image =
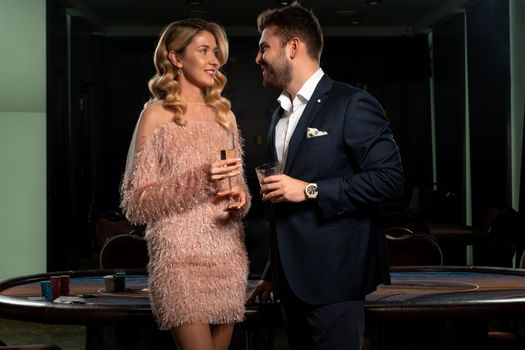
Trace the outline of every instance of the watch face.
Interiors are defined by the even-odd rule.
[[[307,197],[312,198],[314,198],[316,195],[317,197],[317,185],[315,184],[308,184],[305,190]]]

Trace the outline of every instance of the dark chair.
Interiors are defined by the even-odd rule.
[[[523,332],[525,324],[525,320],[521,319],[507,319],[505,320],[500,320],[493,322],[497,325],[492,327],[491,328],[488,333],[487,343],[489,348],[505,350],[521,350],[525,349],[525,335],[519,332]],[[525,269],[525,250],[521,255],[518,268]]]
[[[487,349],[510,350],[521,350],[525,349],[525,338],[521,335],[514,332],[498,331],[489,331],[488,334],[487,345]]]
[[[386,226],[395,225],[406,222],[411,216],[409,209],[405,206],[399,203],[395,202],[386,202],[381,205],[381,210],[384,222]]]
[[[398,227],[402,227],[407,228],[414,232],[418,232],[429,233],[428,227],[426,223],[416,216],[405,206],[399,203],[393,202],[389,202],[381,205],[381,210],[384,224],[385,228]]]
[[[433,184],[432,186],[421,188],[420,197],[420,210],[421,220],[424,222],[442,223],[451,224],[461,224],[461,201],[455,190],[441,186],[437,184]]]
[[[481,227],[484,234],[484,240],[475,251],[475,264],[481,266],[513,267],[514,256],[520,258],[523,251],[525,235],[523,233],[523,228],[519,214],[513,209],[509,207],[490,207],[485,215]]]
[[[61,350],[60,346],[47,344],[15,345],[8,345],[1,341],[0,342],[0,350]]]
[[[398,226],[395,226],[391,227],[385,228],[385,234],[391,239],[403,237],[413,235],[415,232],[411,229],[407,227]]]
[[[147,244],[143,236],[143,230],[137,230],[127,234],[121,234],[108,239],[104,244],[100,252],[99,260],[101,269],[142,269],[146,268],[149,261]]]
[[[386,235],[387,241],[387,248],[389,264],[391,266],[427,266],[443,265],[443,255],[440,247],[436,240],[430,235],[423,233],[413,233],[400,236],[392,236],[388,234]]]
[[[482,229],[485,235],[485,240],[478,251],[477,261],[477,265],[512,267],[514,254],[519,258],[517,268],[525,269],[525,251],[523,251],[523,236],[521,220],[518,213],[513,209],[509,207],[500,208],[496,207],[492,207],[487,212],[482,223]],[[523,319],[504,319],[502,320],[494,320],[489,330],[487,338],[487,346],[491,349],[512,350],[525,349],[525,337],[523,333],[523,328],[525,324]]]
[[[525,251],[523,251],[523,254],[522,252],[520,260],[519,262],[519,266],[517,266],[521,269],[525,269]]]
[[[118,235],[123,234],[127,234],[131,232],[136,229],[121,213],[114,211],[109,211],[104,213],[97,216],[95,220],[95,231],[96,241],[99,247],[103,246],[107,240]]]

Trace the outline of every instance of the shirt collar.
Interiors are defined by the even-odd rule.
[[[314,91],[324,74],[323,70],[319,67],[318,70],[308,78],[297,93],[296,98],[299,98],[306,104],[312,96]],[[284,90],[277,99],[281,106],[284,110],[290,113],[293,104],[288,94]]]

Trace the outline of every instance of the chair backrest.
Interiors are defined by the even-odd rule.
[[[514,256],[520,257],[525,247],[525,236],[523,233],[523,228],[520,216],[515,210],[510,207],[490,207],[482,221],[481,229],[485,236],[484,244],[478,248],[476,263],[478,265],[508,267],[512,267]]]
[[[387,237],[392,239],[413,235],[415,232],[413,230],[407,227],[397,226],[392,226],[394,227],[389,227],[385,229],[385,233]]]
[[[435,239],[428,234],[422,233],[414,233],[396,237],[394,236],[387,235],[387,247],[389,263],[390,266],[420,266],[443,265],[443,254],[439,245]]]
[[[444,187],[438,184],[434,184],[432,185],[421,189],[420,198],[420,209],[426,223],[427,222],[453,224],[461,224],[461,203],[460,196],[457,195],[457,190]]]
[[[104,244],[100,252],[99,260],[101,269],[122,269],[126,268],[133,269],[139,269],[146,268],[149,260],[147,245],[144,238],[133,234],[122,234],[108,239]]]
[[[420,232],[429,233],[429,229],[425,221],[424,221],[416,215],[417,216],[412,215],[411,211],[405,206],[399,203],[389,202],[381,205],[381,210],[383,219],[383,223],[386,228],[397,227],[402,227],[407,228],[414,232]]]
[[[525,251],[523,251],[523,254],[522,252],[520,260],[519,262],[519,266],[517,266],[521,269],[525,269]]]
[[[120,213],[111,211],[106,213],[102,214],[95,219],[95,234],[97,243],[99,247],[103,246],[107,240],[120,234],[125,234],[129,233],[136,228]]]
[[[381,205],[381,210],[383,218],[384,223],[389,226],[392,225],[396,225],[401,222],[406,222],[411,216],[409,209],[405,206],[399,203],[393,202],[386,202]]]

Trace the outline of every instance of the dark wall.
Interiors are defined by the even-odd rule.
[[[102,110],[100,95],[102,91],[100,87],[100,37],[92,35],[93,26],[81,17],[67,17],[65,8],[61,1],[46,1],[47,22],[47,128],[47,266],[49,270],[59,271],[76,267],[80,264],[82,256],[88,256],[92,253],[93,239],[90,219],[93,202],[92,190],[95,186],[91,175],[97,170],[93,160],[95,156],[93,150],[94,115],[100,115]],[[68,49],[68,35],[74,39]]]
[[[103,79],[101,72],[104,63],[101,61],[102,40],[100,36],[92,35],[93,29],[89,22],[79,17],[71,17],[71,36],[76,39],[71,42],[71,60],[70,139],[71,145],[69,174],[71,190],[71,202],[70,207],[73,230],[67,234],[75,247],[74,254],[74,260],[78,262],[81,256],[89,256],[94,246],[92,231],[92,216],[93,206],[96,198],[93,190],[97,185],[96,176],[98,169],[96,164],[97,154],[93,140],[97,132],[96,128],[97,116],[103,113],[102,103],[103,95],[101,87]]]
[[[469,101],[471,158],[472,180],[472,199],[473,221],[476,225],[480,223],[488,208],[492,206],[511,206],[510,153],[510,80],[509,35],[508,0],[485,0],[479,2],[467,10],[468,49]]]
[[[519,203],[520,213],[522,217],[522,222],[525,222],[525,142],[522,143],[521,158],[521,167],[520,186]],[[525,96],[523,96],[522,102],[524,107],[524,111],[523,120],[525,120]],[[522,135],[522,140],[525,140],[525,128],[523,128]]]
[[[365,89],[379,100],[386,112],[401,153],[404,165],[406,178],[406,202],[409,202],[411,187],[422,187],[432,182],[432,162],[429,79],[431,73],[428,40],[426,34],[412,37],[388,38],[327,38],[322,61],[322,66],[326,73],[335,79],[347,82]],[[343,46],[348,53],[341,54]]]
[[[104,97],[102,103],[103,109],[100,114],[94,115],[95,131],[91,142],[94,143],[96,155],[94,160],[97,170],[94,183],[94,206],[93,213],[95,217],[107,211],[119,210],[119,186],[124,169],[128,148],[136,122],[145,102],[149,99],[147,83],[154,73],[152,57],[155,46],[155,38],[104,38],[101,56],[104,63],[101,71],[102,79],[101,88]]]
[[[435,119],[437,185],[441,197],[446,198],[448,193],[449,205],[445,205],[429,220],[454,223],[463,223],[465,219],[465,185],[464,181],[465,175],[465,46],[464,14],[457,14],[450,17],[434,28],[433,35],[433,57],[435,97]]]
[[[97,169],[93,160],[97,157],[93,150],[94,128],[95,116],[102,113],[100,80],[100,37],[92,36],[93,27],[82,18],[74,17],[67,20],[65,9],[59,2],[47,1],[48,46],[47,89],[47,173],[48,178],[47,199],[48,244],[47,265],[49,270],[65,270],[79,266],[82,256],[90,256],[93,246],[93,238],[90,218],[93,204],[93,190],[96,186],[92,176]],[[68,30],[75,39],[71,43],[70,54],[68,58],[67,36]]]
[[[59,254],[60,251],[67,252],[64,242],[70,240],[64,235],[71,230],[72,226],[71,216],[69,210],[70,199],[69,175],[67,171],[69,167],[69,128],[68,115],[69,107],[68,86],[67,31],[66,10],[59,2],[47,1],[46,5],[47,19],[46,23],[47,41],[47,72],[46,76],[47,86],[47,118],[46,122],[47,142],[47,234],[47,266],[49,270],[60,270],[61,262],[70,260],[68,258],[64,259],[64,254]]]
[[[449,194],[456,195],[458,200],[453,200],[443,221],[465,223],[465,169],[466,165],[465,142],[465,112],[466,106],[465,85],[465,53],[468,62],[468,108],[469,118],[472,218],[473,225],[480,226],[488,209],[493,206],[503,207],[511,205],[510,156],[510,76],[508,0],[485,0],[474,2],[472,6],[466,9],[466,17],[463,13],[452,15],[433,29],[434,71],[436,119],[437,185]],[[465,52],[465,27],[467,40]]]

